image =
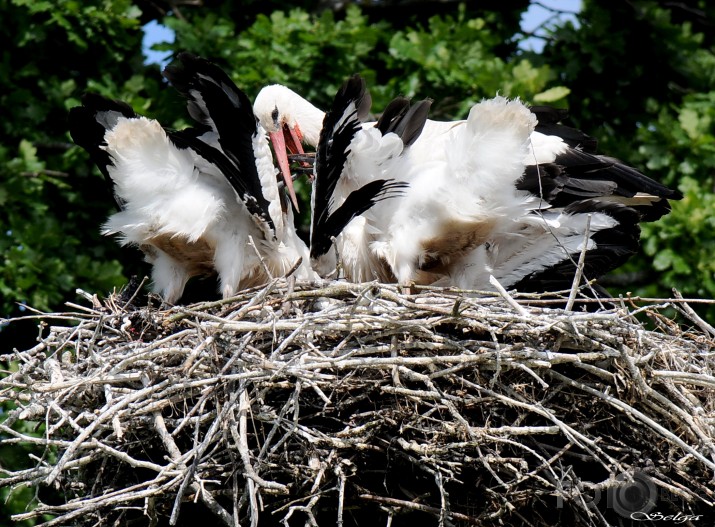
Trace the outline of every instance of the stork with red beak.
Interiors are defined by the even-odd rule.
[[[292,180],[287,154],[304,154],[303,143],[316,147],[318,144],[325,114],[304,99],[296,96],[295,92],[281,85],[276,84],[261,90],[254,101],[254,112],[259,119],[260,124],[267,132],[273,148],[278,166],[287,184]],[[294,204],[298,210],[297,200],[291,184],[289,188]],[[279,108],[291,108],[290,116],[283,113]]]
[[[167,77],[187,96],[190,114],[200,123],[195,127],[177,132],[167,131],[156,121],[138,115],[124,103],[89,94],[83,98],[83,105],[71,110],[69,118],[71,135],[76,143],[86,149],[102,172],[112,183],[120,211],[110,216],[102,229],[105,234],[120,234],[121,244],[138,246],[152,265],[153,288],[170,304],[181,298],[186,282],[193,276],[217,273],[223,298],[229,297],[241,289],[265,283],[273,277],[282,276],[297,265],[296,276],[305,279],[316,278],[310,267],[308,249],[295,233],[290,210],[278,186],[269,146],[264,132],[257,122],[248,99],[216,65],[192,55],[182,54],[167,72]]]
[[[573,256],[586,247],[585,275],[592,279],[620,265],[638,249],[639,221],[654,221],[670,210],[668,199],[681,199],[679,192],[667,188],[617,160],[595,153],[595,141],[581,132],[558,123],[565,117],[563,111],[541,107],[527,108],[523,104],[498,97],[474,106],[467,120],[451,122],[428,121],[406,157],[411,168],[402,174],[410,186],[403,197],[390,202],[395,213],[389,228],[370,247],[388,263],[397,282],[429,283],[474,288],[489,288],[489,275],[495,276],[505,286],[517,286],[522,289],[570,286],[576,266]],[[254,109],[261,123],[271,122],[277,131],[300,128],[303,141],[314,146],[323,113],[285,87],[268,86],[257,97]]]

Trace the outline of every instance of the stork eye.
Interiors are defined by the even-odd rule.
[[[276,124],[278,123],[279,113],[277,106],[276,106],[273,111],[272,110],[271,116],[273,120]]]

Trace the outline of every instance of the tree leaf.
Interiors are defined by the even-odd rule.
[[[533,98],[534,102],[543,103],[552,103],[560,100],[565,98],[571,93],[570,89],[564,86],[556,86],[537,94]]]

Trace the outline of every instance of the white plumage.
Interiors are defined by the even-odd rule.
[[[313,218],[311,233],[311,254],[314,268],[324,277],[336,269],[335,251],[330,250],[327,238],[334,239],[344,275],[351,281],[392,280],[392,275],[382,259],[371,247],[376,239],[386,231],[393,216],[394,202],[407,186],[399,183],[399,176],[410,169],[404,153],[408,151],[410,143],[419,135],[424,125],[429,102],[424,101],[410,108],[407,100],[397,99],[392,103],[397,112],[389,122],[381,122],[376,126],[364,127],[363,123],[370,108],[371,99],[364,82],[359,76],[353,76],[339,89],[330,111],[325,118],[319,141],[315,165],[315,179],[311,203]],[[328,215],[341,218],[339,223],[329,221]]]
[[[135,244],[152,235],[179,235],[194,243],[215,224],[220,223],[225,215],[240,209],[239,203],[231,199],[233,191],[220,173],[212,174],[206,162],[203,173],[196,165],[197,156],[188,149],[180,150],[172,143],[158,122],[142,117],[128,119],[123,117],[104,135],[107,145],[105,149],[115,162],[109,169],[114,185],[115,193],[125,204],[125,209],[112,215],[105,225],[105,233],[120,233],[128,240]]]
[[[166,132],[157,121],[138,116],[125,104],[93,95],[85,96],[82,107],[74,108],[70,115],[70,127],[75,142],[89,151],[96,163],[112,183],[120,210],[109,218],[102,229],[105,234],[119,234],[121,244],[138,246],[151,264],[154,290],[171,304],[179,299],[190,277],[217,273],[223,298],[229,297],[241,289],[265,283],[272,277],[282,276],[300,262],[295,276],[302,279],[316,279],[310,266],[308,248],[296,234],[291,211],[282,198],[265,132],[256,122],[249,101],[215,65],[189,55],[182,55],[169,76],[183,87],[190,84],[194,99],[187,92],[191,114],[201,120],[198,127],[177,132]],[[198,99],[202,110],[196,113]],[[223,130],[230,123],[235,129]]]
[[[595,141],[581,132],[560,124],[566,113],[546,107],[527,107],[519,101],[496,97],[473,106],[466,120],[450,122],[426,120],[431,100],[411,105],[404,97],[393,100],[376,123],[366,122],[372,101],[362,79],[354,75],[339,90],[327,115],[287,88],[277,85],[265,87],[252,104],[218,66],[185,52],[163,73],[185,98],[196,126],[179,132],[165,131],[158,122],[139,116],[126,104],[89,94],[70,113],[70,130],[76,143],[86,149],[112,186],[119,209],[103,226],[104,234],[118,234],[122,244],[139,246],[152,266],[153,287],[170,303],[179,299],[190,277],[217,273],[223,297],[294,270],[297,279],[314,279],[331,274],[339,266],[348,280],[430,284],[475,289],[490,289],[492,275],[504,286],[528,290],[554,290],[571,284],[577,254],[586,249],[585,275],[592,279],[623,263],[638,248],[639,221],[653,221],[669,211],[668,201],[682,196],[614,159],[595,154]],[[303,153],[301,142],[317,147],[312,207],[310,251],[296,232],[292,210],[278,181],[269,145],[270,139],[289,194],[295,202],[286,152]]]
[[[431,283],[446,275],[454,275],[463,258],[469,258],[474,250],[511,229],[515,217],[538,206],[533,198],[517,190],[514,185],[524,171],[523,158],[527,149],[529,137],[535,125],[535,119],[521,103],[499,98],[478,104],[472,109],[466,126],[457,127],[448,132],[449,140],[443,142],[443,154],[428,162],[411,159],[413,169],[407,175],[411,187],[396,207],[386,235],[375,245],[375,249],[391,266],[399,283]]]
[[[384,264],[380,255],[374,251],[373,246],[385,233],[396,208],[401,206],[403,199],[399,194],[392,199],[377,203],[364,213],[351,221],[336,240],[337,250],[341,260],[340,264],[348,280],[355,282],[363,282],[373,280],[384,282],[392,281],[392,273]],[[335,206],[341,204],[347,195],[361,186],[378,179],[405,180],[402,176],[410,170],[409,163],[404,153],[409,150],[397,134],[389,133],[383,136],[377,128],[371,127],[359,131],[352,143],[343,174],[334,194]]]
[[[401,158],[399,170],[383,172],[380,177],[391,177],[410,184],[403,196],[377,205],[346,227],[341,237],[361,241],[342,251],[343,266],[350,270],[354,260],[369,261],[372,269],[346,272],[354,280],[384,279],[383,266],[374,263],[376,257],[390,269],[395,280],[402,284],[417,283],[488,289],[491,274],[506,286],[532,287],[565,285],[576,266],[566,266],[586,242],[588,251],[587,272],[598,275],[622,263],[637,247],[639,219],[655,220],[669,210],[667,199],[679,199],[679,195],[617,161],[593,153],[595,143],[583,133],[556,123],[564,114],[560,111],[539,107],[529,109],[520,102],[498,97],[474,105],[467,120],[451,122],[427,121],[421,135]],[[260,121],[281,131],[299,127],[306,142],[311,145],[323,115],[293,91],[273,85],[262,89],[253,108]],[[366,159],[373,155],[367,140],[353,145],[343,184],[350,190],[354,188],[348,170],[364,151]],[[352,170],[362,175],[361,185],[370,179],[370,169]],[[610,242],[600,231],[613,231],[616,241]],[[584,226],[591,215],[588,236]],[[367,129],[375,123],[363,123]]]

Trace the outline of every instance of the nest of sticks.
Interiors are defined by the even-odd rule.
[[[35,445],[34,467],[4,474],[0,486],[37,486],[40,499],[35,509],[14,517],[52,525],[231,525],[420,525],[555,524],[607,525],[625,521],[632,514],[679,514],[692,524],[713,516],[715,461],[715,331],[679,297],[657,302],[628,298],[599,310],[566,310],[536,295],[494,294],[424,288],[413,295],[402,294],[396,286],[333,282],[320,286],[277,280],[228,300],[170,308],[155,300],[139,308],[119,293],[101,301],[87,294],[89,306],[70,305],[70,312],[38,315],[44,327],[36,347],[14,354],[15,370],[0,381],[0,399],[18,405],[0,426],[6,442]],[[60,502],[41,499],[46,486],[60,492]],[[35,434],[15,425],[36,421]]]

